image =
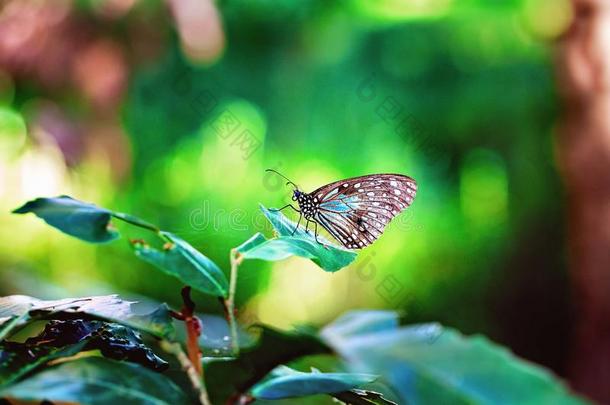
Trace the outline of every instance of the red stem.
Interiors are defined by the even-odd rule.
[[[198,340],[201,333],[201,324],[198,318],[194,314],[195,304],[190,297],[191,287],[186,286],[182,290],[182,296],[184,303],[181,313],[187,332],[187,353],[190,361],[197,372],[201,377],[203,374],[203,370],[201,362],[201,352],[199,348]]]

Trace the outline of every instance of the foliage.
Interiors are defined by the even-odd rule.
[[[181,43],[183,33],[203,41],[216,35],[196,35],[173,22],[166,2],[68,1],[75,7],[62,8],[60,25],[47,23],[57,19],[57,8],[29,0],[7,0],[19,7],[3,7],[7,18],[19,14],[40,29],[23,38],[20,24],[4,24],[6,38],[22,38],[27,43],[2,49],[0,80],[0,204],[4,213],[33,197],[67,193],[109,208],[141,215],[192,244],[226,271],[226,252],[259,230],[265,220],[253,202],[260,201],[269,207],[285,205],[289,190],[282,183],[262,174],[265,167],[276,168],[307,190],[343,177],[392,170],[416,177],[423,185],[416,204],[346,271],[336,274],[315,273],[303,258],[281,263],[259,260],[245,263],[246,277],[239,278],[237,307],[282,327],[305,321],[320,326],[349,307],[402,308],[411,322],[435,320],[464,331],[484,333],[508,345],[523,356],[563,372],[571,326],[564,245],[561,196],[551,139],[557,112],[551,39],[540,41],[539,33],[559,32],[571,15],[566,1],[520,0],[503,2],[426,0],[421,2],[357,0],[353,2],[266,0],[216,2],[225,36],[223,57],[213,63],[193,63]],[[43,298],[129,292],[178,306],[181,280],[155,271],[144,261],[133,262],[126,242],[88,246],[44,228],[35,222],[4,214],[0,228],[0,295],[23,293]],[[231,134],[218,131],[218,117],[227,110],[241,125]],[[246,159],[237,136],[250,132],[260,144]],[[196,295],[199,312],[217,311],[217,297]],[[401,294],[382,297],[375,288],[391,276]],[[99,103],[99,94],[113,96],[109,102]],[[274,300],[283,303],[278,311],[271,311]],[[41,37],[55,46],[39,47]],[[147,239],[148,245],[163,252],[162,247]],[[298,285],[289,298],[287,285]],[[89,33],[82,39],[72,31]]]
[[[373,382],[378,378],[374,375],[351,373],[322,373],[315,369],[308,373],[299,372],[282,365],[270,373],[270,378],[256,385],[252,390],[252,394],[254,398],[263,399],[279,399],[299,397],[324,393],[325,394],[339,394]]]
[[[113,361],[94,357],[76,360],[53,366],[21,382],[11,386],[0,388],[0,396],[27,401],[44,401],[82,403],[98,405],[115,403],[148,405],[153,404],[162,405],[185,404],[189,403],[188,397],[169,379],[163,375],[129,363]]]
[[[45,301],[23,295],[0,298],[0,397],[29,401],[36,400],[105,404],[115,402],[141,404],[186,404],[197,398],[202,403],[241,403],[259,400],[274,400],[326,394],[347,404],[438,403],[490,404],[507,403],[586,403],[570,395],[563,385],[547,371],[523,361],[483,337],[466,337],[454,330],[435,324],[402,326],[396,312],[359,310],[348,313],[318,331],[302,327],[288,332],[261,325],[251,330],[253,345],[240,345],[238,327],[232,314],[233,292],[219,267],[185,241],[135,217],[106,210],[66,197],[38,199],[26,204],[16,213],[33,212],[51,225],[78,238],[94,243],[106,238],[101,231],[113,217],[154,232],[168,245],[161,252],[140,241],[132,241],[135,254],[161,270],[202,291],[220,297],[225,306],[229,327],[221,323],[216,324],[231,341],[230,356],[220,358],[208,355],[209,345],[197,336],[209,325],[197,319],[188,286],[183,291],[184,308],[179,312],[162,305],[149,314],[140,315],[133,312],[131,303],[114,295]],[[262,208],[277,234],[269,240],[258,233],[232,252],[232,282],[243,259],[253,258],[273,261],[295,255],[309,258],[326,271],[336,271],[353,261],[354,254],[335,247],[319,244],[301,229],[293,235],[294,224],[280,213]],[[329,356],[335,360],[328,371],[303,372],[287,367],[294,363],[305,364],[312,355]],[[187,388],[175,374],[162,374],[169,364],[154,352],[156,347],[174,355],[193,385]],[[172,318],[184,321],[187,332],[187,358],[174,334]],[[43,331],[20,342],[16,339],[39,321],[46,322]],[[155,345],[147,346],[140,332],[152,340]]]
[[[159,337],[171,337],[175,333],[167,305],[163,304],[148,314],[137,314],[132,307],[133,302],[122,300],[116,295],[84,297],[47,301],[23,295],[15,295],[0,298],[0,338],[6,337],[13,329],[18,328],[34,320],[56,319],[61,320],[78,318],[79,319],[100,319],[123,324]]]
[[[171,233],[162,231],[155,226],[134,216],[102,209],[90,204],[75,200],[68,196],[61,196],[53,198],[40,198],[27,203],[13,212],[19,214],[34,213],[50,225],[68,234],[89,242],[104,242],[117,238],[119,233],[110,230],[110,218],[113,217],[134,225],[154,232],[163,240],[170,244],[161,252],[151,248],[144,241],[132,241],[136,255],[146,261],[154,264],[168,274],[173,276],[205,293],[222,297],[227,295],[228,283],[218,266],[186,242]]]
[[[267,240],[262,234],[258,233],[238,247],[237,251],[246,259],[260,259],[270,261],[282,260],[292,256],[298,256],[310,259],[324,270],[331,272],[337,271],[349,265],[356,257],[355,253],[333,244],[320,235],[317,242],[314,237],[313,231],[306,232],[279,212],[260,206],[262,211],[273,227],[277,237]]]
[[[163,250],[154,249],[142,241],[137,240],[131,241],[136,256],[154,265],[166,273],[175,277],[184,283],[189,285],[198,290],[211,295],[222,297],[226,297],[228,290],[228,285],[225,276],[217,265],[187,243],[178,237],[167,232],[162,232],[161,235],[169,241],[169,246],[164,246]]]

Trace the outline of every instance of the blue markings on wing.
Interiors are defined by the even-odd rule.
[[[331,200],[320,203],[319,208],[330,211],[339,212],[348,212],[357,208],[357,203],[359,200],[358,196],[347,197],[343,194],[339,194],[339,195]]]

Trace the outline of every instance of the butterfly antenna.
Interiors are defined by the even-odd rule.
[[[299,187],[293,182],[285,176],[279,172],[273,169],[267,169],[264,171],[276,173],[277,174],[287,180],[287,181],[286,185],[291,184],[296,188],[298,189]]]

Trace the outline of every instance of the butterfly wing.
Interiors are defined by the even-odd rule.
[[[345,247],[351,249],[360,249],[373,243],[382,233],[390,221],[412,203],[417,190],[417,185],[414,179],[407,176],[396,174],[377,174],[352,178],[335,182],[319,188],[311,193],[318,208],[314,219]]]

